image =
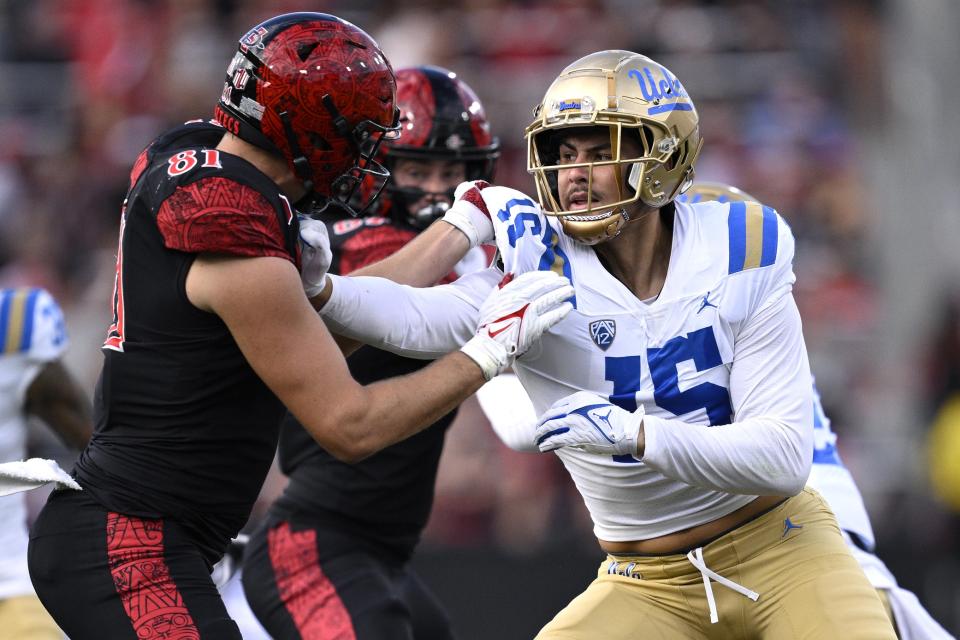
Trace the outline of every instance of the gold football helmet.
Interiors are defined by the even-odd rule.
[[[722,183],[716,182],[695,182],[678,200],[691,203],[713,201],[722,202],[759,202],[759,200],[751,195],[736,187]]]
[[[541,103],[534,110],[535,120],[526,130],[528,156],[527,171],[534,175],[539,198],[545,214],[559,217],[565,233],[587,244],[595,244],[616,236],[628,220],[626,206],[638,201],[655,209],[666,205],[691,184],[694,176],[693,166],[702,145],[696,109],[679,80],[667,69],[649,58],[629,51],[607,50],[588,55],[569,65],[549,87]],[[562,128],[585,127],[607,127],[609,132],[611,159],[591,162],[560,164],[559,145],[563,138]],[[559,193],[559,170],[586,167],[588,201],[583,209],[563,210]],[[619,199],[615,202],[595,203],[591,189],[595,168],[615,164]],[[640,156],[622,157],[624,135],[633,136],[640,146]]]

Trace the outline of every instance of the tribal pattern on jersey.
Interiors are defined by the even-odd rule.
[[[207,177],[190,184],[181,186],[163,202],[158,212],[157,223],[168,248],[189,252],[218,252],[252,257],[271,256],[292,260],[280,239],[285,237],[273,208],[264,196],[252,187],[221,177]]]
[[[351,619],[334,586],[321,569],[316,544],[316,531],[292,532],[289,523],[285,522],[268,532],[268,549],[279,593],[302,638],[334,638],[338,640],[352,640],[356,638]]]
[[[111,512],[107,516],[107,556],[115,586],[138,638],[165,640],[200,640],[200,635],[177,587],[172,579],[164,557],[163,521],[137,518]]]
[[[360,232],[353,235],[343,242],[339,254],[340,258],[338,273],[343,274],[348,274],[369,264],[377,262],[393,254],[413,239],[416,234],[413,230],[403,229],[387,224],[375,227],[365,226]]]

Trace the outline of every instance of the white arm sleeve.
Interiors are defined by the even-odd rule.
[[[746,325],[737,340],[730,376],[730,391],[734,420],[732,424],[717,426],[694,425],[675,419],[665,419],[647,415],[644,419],[645,443],[644,462],[667,476],[690,484],[732,493],[758,495],[795,495],[801,491],[809,475],[813,449],[813,429],[811,377],[799,314],[789,286],[784,286]]]
[[[476,394],[480,406],[496,434],[505,445],[516,451],[539,453],[535,436],[537,421],[537,414],[530,399],[516,375],[512,373],[504,373],[490,380],[479,389]]]
[[[451,284],[425,288],[414,288],[377,277],[329,275],[333,282],[331,298],[319,313],[333,332],[403,356],[422,359],[434,359],[459,348],[476,334],[479,309],[486,297],[502,278],[502,274],[497,268],[490,268],[461,277]]]

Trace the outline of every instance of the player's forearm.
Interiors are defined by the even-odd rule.
[[[326,418],[327,426],[313,436],[333,455],[346,462],[357,462],[426,428],[454,409],[485,382],[480,366],[464,354],[457,352],[448,355],[415,373],[375,383],[362,388],[360,393],[335,408]]]
[[[506,373],[498,376],[482,387],[476,394],[477,399],[494,432],[507,447],[520,452],[538,452],[536,440],[537,413],[528,395],[516,375],[512,373]]]
[[[397,252],[382,260],[352,272],[350,276],[372,276],[381,277],[397,283],[418,287],[426,287],[434,284],[452,272],[457,263],[466,255],[470,248],[469,242],[464,234],[451,225],[439,219]],[[324,308],[333,293],[332,281],[328,278],[326,286],[320,293],[310,299],[311,305],[318,311]]]
[[[332,332],[405,356],[426,359],[433,359],[460,347],[474,334],[479,306],[499,279],[499,272],[493,269],[469,275],[452,284],[429,288],[416,288],[402,285],[380,278],[331,276],[334,292],[321,314]]]
[[[645,448],[642,461],[667,476],[691,485],[709,488],[729,493],[756,495],[795,495],[801,491],[808,477],[812,457],[800,432],[802,426],[771,418],[754,418],[722,426],[692,425],[681,420],[660,418],[647,415],[644,419]]]
[[[720,426],[693,425],[679,420],[645,416],[644,421],[645,448],[643,460],[668,476],[688,483],[733,493],[761,495],[794,495],[801,490],[808,476],[813,453],[813,399],[810,371],[798,313],[791,295],[786,294],[766,306],[739,334],[730,379],[730,396],[734,422]]]

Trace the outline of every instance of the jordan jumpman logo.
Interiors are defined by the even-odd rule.
[[[799,529],[803,528],[803,525],[796,525],[792,523],[789,517],[784,520],[784,528],[783,533],[781,537],[786,537],[790,530],[795,529]]]

